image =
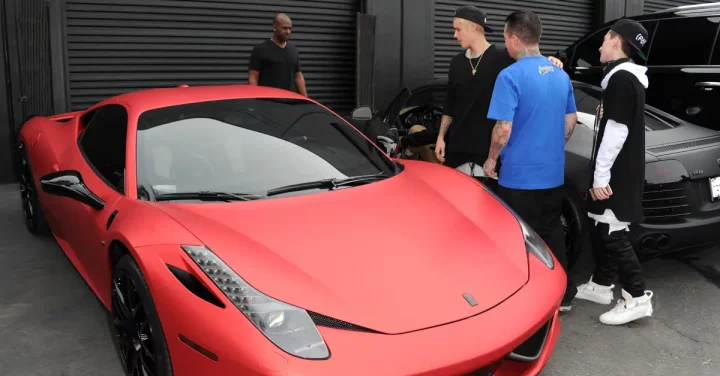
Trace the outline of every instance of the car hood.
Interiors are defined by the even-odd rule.
[[[320,314],[385,333],[402,333],[440,325],[478,314],[499,304],[521,288],[528,280],[528,257],[518,222],[506,208],[472,179],[451,169],[426,163],[410,162],[402,173],[383,181],[342,190],[247,202],[186,204],[180,203],[151,203],[183,225],[256,289],[279,300]],[[467,293],[473,296],[477,303],[474,307],[462,296]]]

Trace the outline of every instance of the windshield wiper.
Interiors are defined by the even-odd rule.
[[[187,200],[218,201],[249,201],[262,198],[263,196],[255,194],[241,194],[224,192],[204,191],[200,191],[198,192],[187,192],[156,194],[155,198],[156,201]]]
[[[326,179],[310,182],[295,184],[272,189],[267,192],[267,196],[271,196],[285,193],[301,191],[312,189],[335,189],[343,187],[355,186],[365,184],[376,181],[383,180],[390,176],[379,174],[375,175],[365,175],[352,177],[344,179]]]

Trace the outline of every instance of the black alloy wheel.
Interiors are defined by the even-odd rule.
[[[144,280],[137,265],[130,256],[125,256],[118,264],[115,269],[112,281],[112,305],[111,316],[113,333],[123,370],[127,376],[170,376],[172,372],[167,347],[155,308]]]
[[[46,229],[46,225],[45,220],[40,208],[37,193],[35,182],[34,184],[32,169],[22,142],[19,146],[20,156],[20,188],[20,193],[23,211],[24,221],[28,230],[33,234],[37,234],[44,233]]]

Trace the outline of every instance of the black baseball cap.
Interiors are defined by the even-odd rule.
[[[462,6],[456,9],[454,17],[457,18],[462,18],[480,25],[484,28],[487,33],[491,33],[495,31],[487,24],[487,16],[485,12],[474,6]]]
[[[628,19],[620,19],[611,26],[611,29],[621,36],[631,47],[635,49],[637,53],[643,60],[648,60],[642,50],[649,39],[647,30],[642,25],[636,21]]]

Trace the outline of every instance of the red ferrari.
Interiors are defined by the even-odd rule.
[[[109,312],[120,360],[127,375],[537,375],[549,360],[559,333],[558,313],[567,275],[537,235],[481,183],[455,170],[431,163],[394,160],[344,119],[314,101],[285,91],[239,85],[220,87],[182,87],[141,91],[109,98],[84,111],[30,119],[20,131],[21,193],[27,227],[33,233],[49,231]]]

